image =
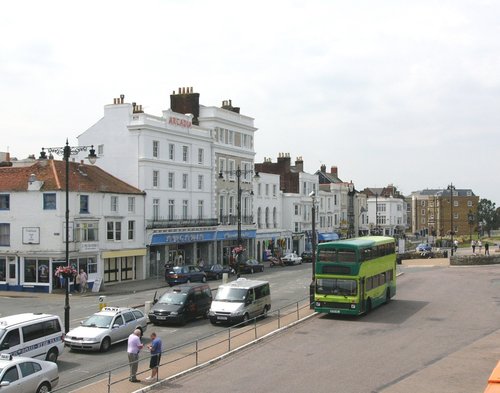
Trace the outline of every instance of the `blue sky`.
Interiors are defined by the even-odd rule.
[[[471,188],[476,194],[500,204],[499,160],[500,132],[500,3],[491,1],[305,1],[156,1],[19,1],[6,3],[0,16],[0,116],[0,149],[20,158],[39,153],[41,146],[61,146],[67,137],[75,145],[77,136],[102,116],[104,106],[123,93],[127,101],[142,104],[146,112],[157,115],[169,107],[169,95],[179,87],[192,86],[205,106],[218,105],[228,98],[246,115],[255,117],[257,162],[285,151],[293,158],[302,155],[306,172],[314,172],[322,165],[339,167],[339,176],[346,181],[352,180],[358,189],[394,184],[405,194],[424,188],[444,188],[452,182],[459,188]]]

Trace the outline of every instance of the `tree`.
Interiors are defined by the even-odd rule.
[[[478,224],[482,225],[482,230],[487,232],[489,237],[491,236],[491,230],[497,229],[500,223],[500,217],[496,208],[495,203],[487,199],[483,199],[479,200],[477,218]]]

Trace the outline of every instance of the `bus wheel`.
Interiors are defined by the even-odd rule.
[[[367,313],[371,312],[372,308],[372,303],[370,298],[368,298],[366,302],[366,313]]]
[[[390,290],[391,289],[387,288],[386,295],[385,304],[388,304],[390,302],[391,298],[390,294]]]

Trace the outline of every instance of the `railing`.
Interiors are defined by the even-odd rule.
[[[236,225],[238,221],[237,216],[233,215],[220,215],[220,221],[222,225]],[[241,223],[244,225],[251,225],[254,223],[252,215],[242,215],[241,218]]]
[[[218,226],[218,219],[170,219],[172,220],[164,219],[159,219],[157,220],[146,220],[146,224],[148,229],[170,228],[185,227],[195,227]]]
[[[193,341],[163,351],[158,369],[158,376],[152,383],[179,375],[193,368],[214,360],[236,349],[241,348],[258,339],[265,337],[273,332],[313,314],[308,297],[295,302],[267,314],[267,318],[262,315],[247,322],[232,326],[219,332],[210,334]],[[132,392],[146,386],[129,383],[129,364],[127,363],[73,383],[58,387],[51,392],[88,392],[90,383],[92,393]],[[143,379],[151,373],[149,366],[150,357],[146,356],[137,360],[138,366],[137,376]]]

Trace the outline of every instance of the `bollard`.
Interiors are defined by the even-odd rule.
[[[106,296],[102,295],[101,295],[98,300],[99,302],[99,311],[103,311],[101,310],[107,306],[105,302],[106,300],[105,301]]]
[[[149,313],[151,309],[151,306],[152,302],[150,301],[145,301],[145,306],[144,304],[145,310],[145,315],[147,316]]]
[[[222,284],[226,284],[228,281],[228,273],[223,273],[222,280]]]

